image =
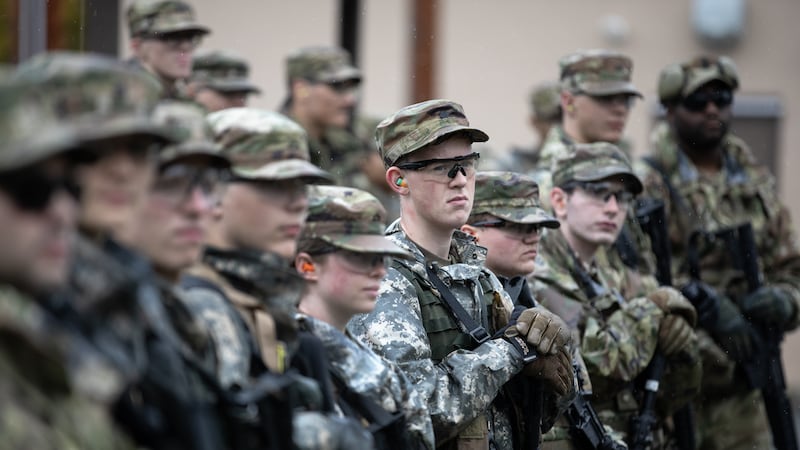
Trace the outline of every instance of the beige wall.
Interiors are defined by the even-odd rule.
[[[557,77],[557,58],[578,48],[608,47],[601,25],[608,15],[620,16],[630,28],[627,40],[615,48],[630,55],[635,62],[634,81],[647,98],[633,109],[627,132],[638,153],[644,148],[655,96],[655,82],[659,70],[668,63],[682,60],[704,51],[690,30],[690,1],[620,0],[591,1],[587,0],[439,0],[439,33],[433,37],[439,56],[437,94],[462,103],[473,123],[489,132],[493,149],[505,150],[512,144],[528,145],[534,138],[527,126],[527,94],[532,84]],[[265,91],[252,105],[275,109],[285,95],[283,57],[291,50],[304,45],[335,44],[338,38],[338,0],[194,0],[199,19],[215,31],[203,44],[207,48],[232,48],[252,61],[254,81]],[[792,126],[800,106],[800,90],[796,89],[800,70],[800,53],[795,49],[800,42],[800,2],[793,0],[764,0],[748,2],[746,30],[741,44],[725,53],[733,57],[739,67],[743,93],[775,94],[782,100],[785,114],[780,137],[780,189],[794,216],[800,220],[800,196],[794,195],[800,184],[794,171],[800,167],[800,152],[793,151],[800,143],[800,127]],[[408,103],[410,90],[409,45],[414,32],[411,26],[410,0],[363,0],[361,64],[365,74],[362,109],[366,113],[385,115]],[[800,364],[787,354],[791,380],[800,390]],[[790,337],[793,346],[800,349],[800,333]]]

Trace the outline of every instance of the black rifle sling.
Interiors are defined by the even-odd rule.
[[[449,289],[437,275],[433,265],[428,265],[426,269],[427,274],[432,284],[439,292],[444,302],[448,309],[457,320],[459,325],[465,333],[469,334],[477,344],[481,344],[489,340],[490,336],[484,327],[472,318],[458,301]]]

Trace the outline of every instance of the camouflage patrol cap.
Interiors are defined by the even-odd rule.
[[[161,166],[182,158],[192,156],[207,156],[212,165],[226,167],[230,165],[229,160],[221,154],[221,146],[214,142],[213,132],[205,119],[206,113],[204,109],[196,103],[177,100],[163,100],[158,104],[153,112],[153,120],[168,129],[176,143],[167,147],[159,153],[158,159]]]
[[[554,82],[549,82],[535,86],[530,95],[530,100],[531,108],[537,118],[544,120],[557,120],[561,114],[561,84]]]
[[[612,178],[622,181],[633,194],[638,194],[642,192],[643,186],[640,180],[635,174],[628,158],[617,146],[604,142],[598,142],[590,144],[576,144],[569,147],[568,151],[554,162],[552,177],[553,186],[563,186],[572,181],[597,181]]]
[[[390,167],[396,163],[399,159],[435,142],[445,136],[458,132],[466,133],[473,142],[486,142],[489,138],[487,134],[478,129],[470,127],[461,105],[448,100],[438,99],[423,102],[404,107],[378,124],[375,134],[375,138],[379,152],[386,168]]]
[[[289,179],[304,178],[310,181],[332,181],[332,175],[309,162],[309,153],[306,133],[302,127],[282,114],[257,108],[243,107],[223,110],[208,114],[207,120],[211,127],[216,140],[222,147],[222,153],[232,161],[234,173],[241,178],[276,181]]]
[[[629,94],[642,97],[642,95],[631,82],[632,60],[623,54],[601,49],[595,49],[576,52],[563,57],[559,62],[561,84],[562,88],[574,93],[582,93],[592,96],[602,96],[620,94]]]
[[[344,250],[363,253],[380,253],[402,258],[412,258],[412,255],[401,248],[385,237],[384,233],[386,217],[386,211],[380,202],[370,193],[355,188],[338,186],[315,186],[310,190],[308,215],[300,239],[309,238],[317,238]]]
[[[231,52],[218,50],[200,51],[193,56],[192,80],[212,89],[222,92],[236,92],[261,93],[260,89],[248,80],[249,72],[249,66],[245,59]]]
[[[127,17],[130,36],[141,36],[156,35],[180,32],[195,32],[199,34],[208,34],[210,31],[208,27],[197,24],[194,11],[190,4],[177,0],[134,0],[127,10]]]
[[[660,101],[666,103],[686,97],[704,85],[712,81],[718,80],[734,90],[738,88],[739,82],[736,66],[730,58],[723,56],[718,57],[710,56],[700,56],[681,64],[672,64],[662,69],[659,78],[658,89]]]
[[[81,145],[104,139],[129,136],[145,136],[159,142],[171,142],[172,138],[166,130],[152,120],[151,113],[159,98],[160,86],[151,76],[106,56],[65,52],[53,52],[39,55],[20,65],[10,76],[14,83],[25,85],[26,98],[9,97],[8,107],[4,109],[3,133],[6,144],[5,154],[23,165],[28,158],[36,158],[39,152],[46,153],[66,146],[75,141]]]
[[[510,222],[526,224],[539,224],[548,228],[559,228],[560,222],[540,207],[538,184],[529,176],[514,172],[500,171],[477,172],[475,180],[475,191],[471,217],[477,216],[481,214],[488,214]]]
[[[287,58],[287,74],[290,81],[296,79],[304,79],[312,82],[325,83],[350,80],[361,81],[361,71],[352,65],[350,53],[341,48],[317,46],[303,48],[293,51]]]

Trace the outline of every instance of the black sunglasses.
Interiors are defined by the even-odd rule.
[[[0,189],[10,196],[19,209],[32,212],[41,212],[49,206],[53,196],[58,192],[62,190],[77,200],[80,196],[80,187],[70,175],[56,177],[50,176],[35,168],[28,168],[0,175]]]
[[[443,167],[453,164],[446,173],[448,178],[452,179],[456,177],[457,173],[461,172],[463,176],[468,176],[467,169],[472,173],[475,169],[476,162],[480,157],[480,153],[474,152],[467,155],[451,158],[433,159],[397,164],[396,167],[406,170],[421,170],[431,165],[438,164]]]
[[[682,104],[685,109],[694,112],[699,112],[704,110],[710,101],[713,103],[719,108],[723,108],[731,105],[733,101],[733,95],[732,91],[724,89],[719,90],[703,91],[696,91],[682,100]]]

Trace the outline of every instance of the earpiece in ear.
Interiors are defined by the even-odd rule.
[[[407,187],[407,184],[405,180],[401,177],[400,177],[396,180],[395,184],[400,187]]]
[[[315,265],[311,263],[306,261],[302,263],[301,267],[301,271],[304,273],[311,273],[315,272]]]

